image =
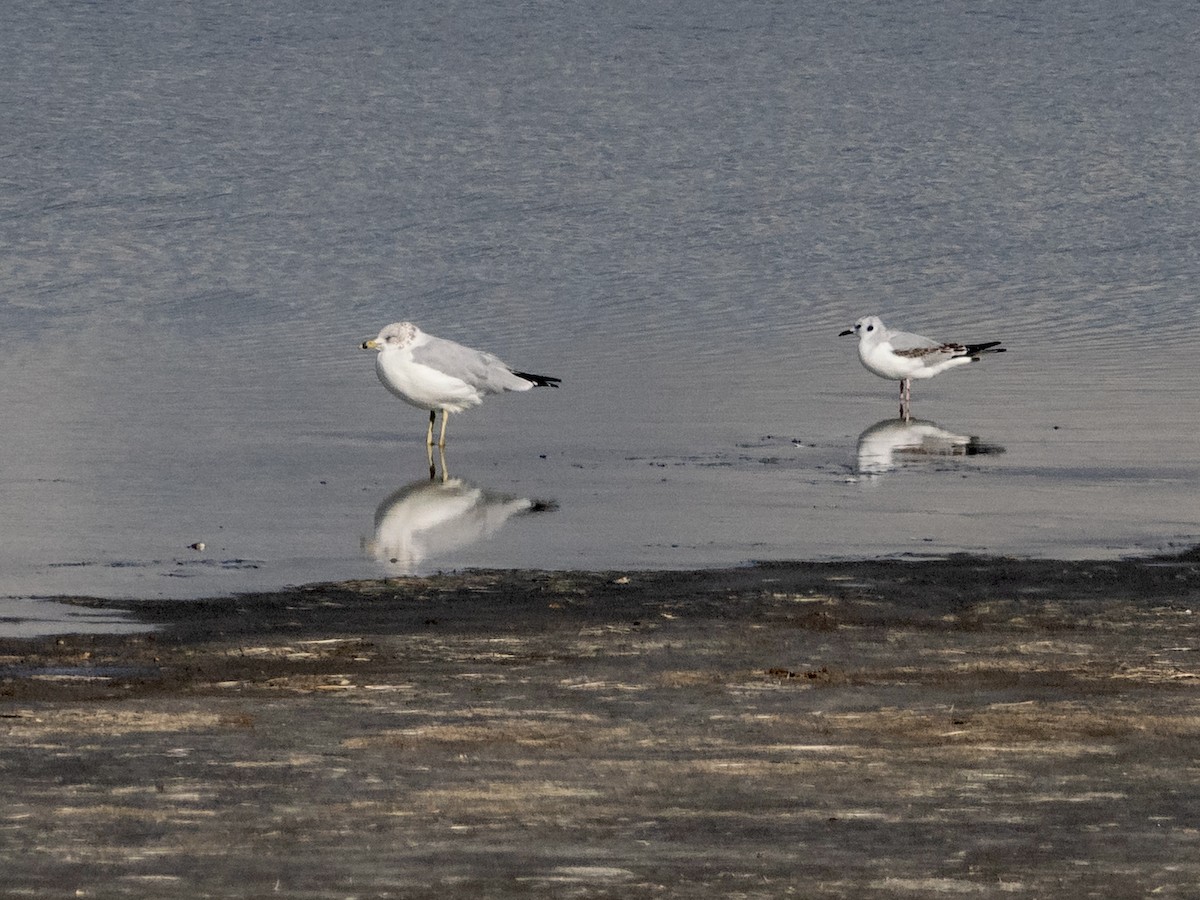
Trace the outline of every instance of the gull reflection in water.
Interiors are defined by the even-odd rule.
[[[939,427],[935,422],[916,419],[893,418],[883,420],[866,429],[859,437],[857,449],[857,470],[859,474],[876,475],[892,471],[901,465],[923,459],[1004,453],[1004,447],[983,442],[977,437],[958,434]]]
[[[396,490],[378,505],[375,516],[373,536],[363,542],[364,551],[402,574],[413,574],[424,561],[491,537],[513,516],[556,509],[557,503],[516,497],[482,489],[460,478],[445,477],[439,480],[421,479]]]

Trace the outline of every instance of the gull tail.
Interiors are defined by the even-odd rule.
[[[560,386],[561,379],[556,377],[520,372],[514,371],[513,374],[528,381],[532,382],[534,386],[547,386],[556,388]]]

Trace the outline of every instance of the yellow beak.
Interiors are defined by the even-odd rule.
[[[368,350],[376,349],[379,345],[376,339],[369,339],[371,340],[364,341],[361,345],[361,349]]]

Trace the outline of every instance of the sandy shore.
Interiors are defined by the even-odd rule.
[[[1057,897],[1200,897],[1200,554],[1169,559],[1095,564],[978,559],[770,565],[726,571],[679,573],[476,573],[427,579],[343,584],[204,602],[115,604],[160,627],[154,634],[0,641],[0,881],[10,897],[910,897],[941,895]]]

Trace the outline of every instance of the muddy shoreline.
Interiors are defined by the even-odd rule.
[[[1200,553],[1176,557],[1112,563],[977,559],[768,564],[722,571],[647,573],[476,572],[433,578],[351,583],[197,602],[74,602],[121,609],[157,627],[152,633],[0,641],[0,859],[6,897],[711,897],[1028,896],[1033,897],[1200,896]]]

